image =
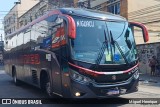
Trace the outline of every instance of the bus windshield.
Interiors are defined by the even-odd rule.
[[[134,38],[132,31],[128,22],[120,21],[105,21],[86,18],[76,16],[72,16],[75,21],[76,25],[76,38],[70,40],[71,47],[72,59],[74,60],[95,64],[102,64],[100,65],[107,64],[126,64],[131,63],[137,60],[137,55],[136,46]]]

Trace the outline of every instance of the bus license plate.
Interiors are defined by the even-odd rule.
[[[119,94],[119,90],[109,90],[107,93],[107,95],[115,95]]]

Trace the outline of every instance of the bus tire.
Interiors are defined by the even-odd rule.
[[[48,75],[46,71],[42,71],[41,73],[40,80],[41,87],[42,91],[43,91],[50,97],[54,96],[53,95],[51,92],[51,83]]]
[[[50,81],[47,81],[46,83],[45,90],[47,94],[49,97],[53,97],[53,94],[51,92],[51,85]]]
[[[17,74],[15,68],[13,70],[13,80],[15,85],[18,86],[20,85],[20,82],[17,78]]]

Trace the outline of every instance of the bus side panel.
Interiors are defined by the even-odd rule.
[[[18,75],[18,79],[22,81],[24,81],[23,75],[24,73],[23,60],[23,53],[22,55],[23,49],[21,48],[19,49],[17,49],[16,56],[16,62],[15,60],[16,64],[15,67],[16,65],[16,71]]]
[[[31,58],[30,63],[30,73],[28,74],[30,78],[30,84],[31,84],[40,88],[40,75],[41,71],[45,71],[49,73],[47,74],[52,74],[50,73],[51,71],[51,62],[46,60],[46,58],[47,52],[42,51],[38,50],[40,51],[32,51],[30,54],[30,60]]]

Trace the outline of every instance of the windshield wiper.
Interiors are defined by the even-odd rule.
[[[117,40],[116,42],[113,38],[113,35],[111,31],[110,30],[111,43],[112,44],[114,48],[114,53],[115,51],[115,45],[116,45],[122,56],[127,64],[128,64],[127,58],[126,57],[122,50],[117,42]]]
[[[107,49],[108,54],[109,52],[108,43],[107,34],[106,36],[106,31],[104,30],[105,41],[103,42],[102,47],[101,47],[99,52],[98,55],[98,56],[95,62],[96,62],[96,66],[94,67],[98,68],[98,66],[100,63],[104,54],[106,47]]]

